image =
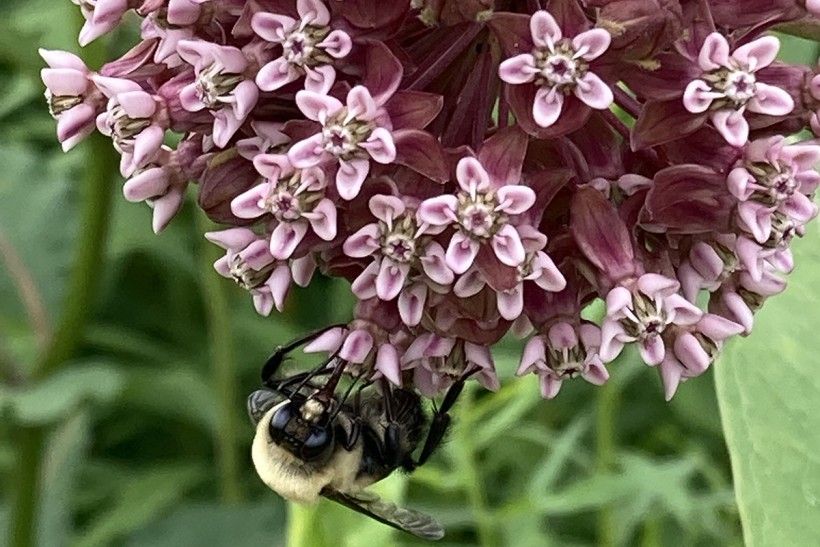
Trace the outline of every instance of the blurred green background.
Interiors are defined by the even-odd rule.
[[[219,253],[200,236],[209,226],[191,203],[161,237],[151,233],[149,208],[124,202],[109,142],[91,139],[67,156],[60,152],[42,94],[37,47],[76,50],[77,8],[67,0],[5,0],[0,31],[0,452],[0,545],[257,546],[416,545],[416,541],[326,502],[313,509],[289,508],[257,479],[248,456],[253,431],[244,414],[244,396],[256,387],[259,367],[272,347],[305,330],[348,318],[353,303],[346,285],[319,278],[308,290],[292,292],[286,314],[265,319],[255,315],[248,296],[209,268]],[[444,545],[606,545],[742,545],[741,514],[749,545],[793,545],[820,542],[820,530],[806,518],[818,514],[820,433],[816,408],[820,387],[812,368],[818,365],[819,235],[813,226],[809,240],[798,243],[798,265],[789,294],[766,305],[754,337],[732,346],[713,372],[683,386],[672,403],[665,404],[657,375],[628,354],[612,367],[612,380],[604,389],[570,381],[554,403],[540,400],[535,378],[512,379],[521,345],[504,341],[495,351],[504,386],[496,395],[469,389],[455,410],[456,425],[449,441],[431,463],[409,477],[395,475],[377,488],[389,498],[434,514],[449,529]],[[124,31],[83,53],[93,67],[133,42],[133,31]],[[816,60],[816,44],[788,38],[784,57],[809,64]],[[733,489],[730,450],[737,480],[737,497]]]

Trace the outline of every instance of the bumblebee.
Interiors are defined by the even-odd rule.
[[[445,536],[442,526],[431,516],[384,501],[365,489],[399,469],[409,473],[425,463],[441,443],[450,423],[449,412],[462,389],[466,376],[451,386],[438,410],[428,417],[418,394],[411,390],[395,387],[383,380],[361,382],[362,374],[355,378],[342,396],[336,396],[340,381],[347,368],[347,362],[334,355],[314,370],[277,378],[277,372],[290,351],[320,335],[324,329],[277,348],[261,370],[264,388],[251,393],[247,402],[249,416],[256,428],[252,451],[253,464],[263,482],[286,499],[302,503],[315,503],[321,495],[390,526],[425,539],[436,540]],[[413,455],[420,448],[418,459]]]

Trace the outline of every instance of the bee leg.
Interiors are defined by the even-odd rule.
[[[342,445],[346,451],[351,452],[358,442],[361,434],[362,422],[360,418],[356,418],[352,423],[351,429],[349,433],[345,431],[343,432],[344,438]]]
[[[344,327],[345,325],[336,324],[312,332],[308,334],[276,348],[263,366],[261,374],[262,383],[269,387],[275,387],[269,384],[274,382],[273,378],[289,353],[298,347],[312,341],[330,330],[335,328]]]
[[[450,387],[445,396],[440,408],[433,415],[426,439],[417,461],[412,462],[412,466],[409,470],[424,464],[441,444],[451,423],[451,418],[449,413],[462,391],[466,380],[469,375],[465,375]]]
[[[402,455],[399,426],[396,422],[393,404],[392,387],[386,381],[382,381],[382,385],[385,392],[384,401],[385,416],[388,423],[384,431],[384,436],[382,440],[382,454],[385,464],[391,468],[395,468],[406,463],[402,461]]]

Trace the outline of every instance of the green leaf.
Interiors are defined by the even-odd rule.
[[[820,271],[820,249],[814,239],[819,235],[815,226],[806,239],[795,244],[797,269],[790,278],[788,291],[770,300],[757,316],[753,334],[747,339],[731,344],[722,360],[715,367],[717,390],[724,429],[731,458],[735,487],[746,543],[751,546],[815,544],[820,536],[820,416],[817,409],[820,398],[820,376],[817,369],[820,352],[820,338],[817,334],[816,310],[820,309],[820,293],[817,282]]]
[[[154,466],[149,470],[138,474],[134,474],[128,484],[120,491],[117,499],[102,511],[76,543],[76,547],[88,547],[117,544],[116,540],[141,528],[178,503],[187,492],[205,479],[208,475],[207,469],[199,465],[172,465],[163,467]]]
[[[125,545],[129,547],[195,547],[208,545],[237,547],[280,546],[284,544],[284,523],[285,517],[282,503],[259,503],[230,506],[223,506],[211,503],[181,505],[166,517],[156,521],[134,533]]]
[[[55,374],[32,386],[23,388],[6,388],[0,385],[0,408],[7,407],[11,409],[15,418],[26,425],[41,425],[53,423],[64,418],[83,401],[107,402],[114,398],[121,390],[123,383],[122,374],[108,363],[89,361],[71,363]]]

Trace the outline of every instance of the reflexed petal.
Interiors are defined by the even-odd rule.
[[[305,81],[305,89],[316,93],[327,94],[332,88],[336,80],[336,71],[331,65],[323,65],[315,67],[305,67],[306,76]]]
[[[231,210],[238,218],[247,219],[257,218],[268,212],[263,208],[258,204],[266,197],[270,187],[268,184],[261,184],[237,196],[231,203]]]
[[[363,120],[369,121],[375,118],[378,110],[378,106],[370,92],[365,86],[360,85],[353,88],[348,94],[347,99],[348,117],[357,118]]]
[[[453,288],[453,293],[460,298],[469,298],[479,293],[486,285],[486,283],[480,271],[476,268],[471,268],[457,280]]]
[[[554,399],[560,391],[562,384],[562,380],[553,374],[548,373],[540,376],[540,389],[542,397],[549,400]]]
[[[328,329],[312,341],[305,345],[303,351],[306,353],[315,353],[322,352],[335,353],[341,346],[345,338],[347,331],[341,327]]]
[[[375,128],[366,141],[359,144],[359,146],[367,151],[374,161],[383,164],[390,164],[395,160],[397,155],[396,148],[392,135],[386,128]]]
[[[521,185],[507,185],[498,189],[497,196],[499,203],[499,209],[510,215],[519,215],[530,209],[534,204],[536,200],[535,192],[531,188]]]
[[[638,345],[639,352],[643,361],[650,366],[657,366],[663,361],[666,354],[666,349],[662,337],[658,335],[651,335],[641,342]]]
[[[363,363],[373,348],[374,342],[371,334],[363,330],[354,330],[346,338],[339,353],[341,358],[354,363]]]
[[[694,375],[703,374],[711,363],[711,358],[700,344],[695,336],[690,333],[683,333],[675,339],[674,346],[675,357]]]
[[[395,196],[381,195],[376,195],[371,198],[369,202],[369,208],[373,215],[380,220],[388,224],[392,224],[393,220],[405,213],[405,206],[403,201],[399,198]]]
[[[377,224],[373,223],[365,226],[349,237],[344,243],[343,248],[345,254],[353,258],[362,258],[371,255],[380,249],[380,229]]]
[[[730,172],[727,178],[727,182],[730,192],[741,201],[748,200],[754,192],[754,188],[750,187],[757,182],[754,177],[750,174],[746,168],[742,167],[737,167]]]
[[[297,0],[297,11],[304,23],[308,23],[314,26],[322,27],[327,26],[330,22],[330,12],[322,0]]]
[[[290,271],[286,264],[283,264],[274,269],[269,279],[267,280],[266,285],[269,289],[277,310],[281,312],[284,308],[284,303],[290,287],[291,281]]]
[[[516,288],[508,291],[502,291],[497,293],[497,308],[501,316],[508,321],[513,321],[522,314],[524,303],[523,284],[519,284]]]
[[[560,92],[557,92],[552,88],[543,87],[537,90],[533,107],[533,116],[534,120],[538,126],[545,128],[552,126],[559,118],[563,107],[564,97]]]
[[[351,290],[356,297],[362,300],[368,300],[377,296],[376,281],[381,261],[377,260],[368,265],[362,272],[351,284]]]
[[[474,188],[480,191],[485,191],[489,189],[490,185],[490,179],[488,173],[477,159],[472,157],[461,158],[457,166],[456,177],[459,185],[465,192],[469,192]]]
[[[273,256],[280,260],[285,260],[291,257],[296,248],[304,238],[307,232],[308,225],[305,221],[300,222],[289,223],[283,222],[276,226],[271,235],[270,247],[270,251]]]
[[[448,285],[452,283],[454,279],[454,274],[447,266],[445,260],[445,252],[442,246],[436,242],[430,242],[427,247],[424,255],[420,258],[421,264],[425,274],[434,282],[441,285]]]
[[[409,265],[405,264],[398,264],[387,258],[383,258],[381,262],[381,267],[376,282],[377,294],[381,300],[390,301],[396,298],[403,288],[409,272]]]
[[[394,346],[390,344],[382,344],[378,349],[376,358],[375,367],[386,378],[395,385],[402,386],[401,377],[401,368],[398,355],[398,352]]]
[[[591,61],[601,56],[609,47],[611,43],[611,36],[609,32],[602,28],[595,28],[576,35],[572,40],[573,48],[579,53],[581,57],[587,61]]]
[[[715,32],[707,36],[699,53],[698,60],[698,64],[703,71],[708,72],[728,66],[730,47],[725,37]]]
[[[556,21],[552,15],[546,11],[542,10],[536,12],[532,17],[530,21],[530,28],[533,41],[536,46],[550,48],[563,37],[562,32]]]
[[[401,319],[408,326],[416,326],[421,322],[427,297],[427,287],[421,283],[416,283],[402,291],[399,296],[398,303],[398,308]]]
[[[352,40],[346,32],[339,30],[333,30],[328,35],[318,46],[326,51],[328,54],[337,59],[345,57],[350,53],[353,45]]]
[[[336,178],[336,182],[337,190],[342,198],[349,201],[355,198],[359,193],[365,180],[370,170],[370,162],[365,159],[353,159],[349,161],[341,160]]]
[[[748,141],[749,131],[749,127],[748,123],[743,116],[742,112],[727,109],[723,109],[712,113],[711,118],[712,122],[716,128],[728,143],[737,147],[743,147]]]
[[[596,359],[589,363],[587,369],[581,373],[581,376],[588,382],[594,385],[600,386],[606,383],[609,378],[609,372],[600,360],[596,358]]]
[[[453,234],[453,236],[446,252],[446,264],[455,274],[461,274],[467,271],[474,262],[479,250],[479,244],[476,242],[460,233]]]
[[[332,200],[324,198],[315,206],[309,217],[309,221],[312,229],[315,234],[325,241],[331,241],[337,236],[337,211],[336,206]]]
[[[492,246],[495,253],[499,260],[507,266],[516,267],[521,265],[526,258],[526,254],[517,231],[514,226],[508,224],[503,226],[492,238]]]
[[[313,167],[321,163],[326,156],[326,153],[322,145],[323,139],[321,134],[317,134],[309,138],[298,142],[293,145],[288,152],[288,158],[295,168],[303,169]]]
[[[659,371],[664,388],[665,398],[667,402],[672,399],[678,387],[682,380],[683,367],[678,362],[670,353],[659,366]]]
[[[421,203],[417,212],[417,216],[420,222],[436,226],[446,226],[456,221],[456,211],[458,207],[458,199],[455,195],[447,194],[428,199]]]
[[[686,86],[683,97],[683,103],[686,110],[692,113],[702,113],[708,110],[714,100],[722,94],[714,92],[709,84],[702,80],[697,79],[692,81]]]
[[[535,58],[530,54],[521,54],[504,61],[499,67],[499,77],[506,83],[515,85],[533,82],[538,71],[535,65]]]
[[[784,90],[777,87],[760,82],[756,84],[755,96],[748,102],[748,111],[775,116],[783,116],[792,112],[795,106],[794,100],[790,94]]]
[[[40,71],[42,81],[54,96],[81,96],[86,92],[89,86],[89,81],[86,73],[74,69],[64,68],[45,68]]]
[[[538,366],[545,366],[546,358],[546,349],[543,338],[539,336],[535,336],[527,343],[523,351],[521,359],[516,375],[521,376],[536,370]]]
[[[779,39],[773,36],[764,36],[739,47],[730,56],[741,64],[749,67],[753,71],[769,66],[776,58],[780,48],[780,44]]]
[[[297,21],[290,17],[269,13],[257,13],[252,17],[251,26],[253,30],[257,35],[266,40],[272,42],[280,42],[284,40],[285,34],[289,32],[297,26]]]
[[[296,93],[296,103],[300,110],[308,119],[321,122],[322,120],[335,115],[344,107],[339,100],[329,96],[320,94],[311,91],[303,90]]]
[[[301,75],[294,67],[283,58],[278,58],[262,66],[255,79],[256,84],[261,90],[270,92],[277,90],[294,81],[298,80]],[[315,92],[319,91],[311,88],[310,91]]]
[[[637,286],[640,291],[648,297],[653,300],[658,297],[666,297],[671,295],[678,291],[680,285],[676,280],[659,274],[650,273],[642,275],[638,280]]]

